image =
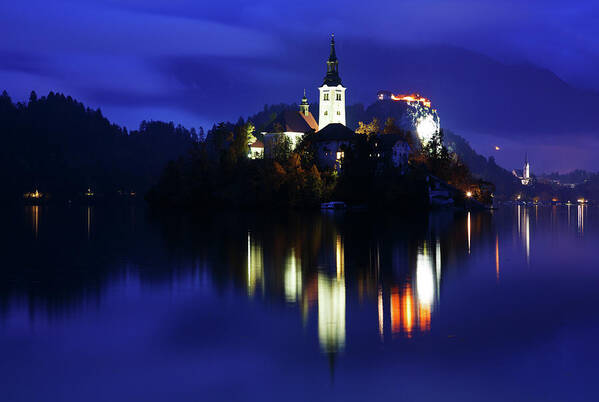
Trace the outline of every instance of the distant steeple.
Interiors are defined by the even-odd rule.
[[[300,108],[300,113],[306,116],[309,114],[309,104],[306,96],[306,92],[304,88],[304,92],[303,97],[301,101]]]
[[[331,49],[329,58],[326,63],[327,65],[327,73],[324,79],[323,85],[334,86],[341,85],[341,80],[338,73],[338,61],[335,50],[335,46],[334,33],[331,36],[331,44],[330,42]]]

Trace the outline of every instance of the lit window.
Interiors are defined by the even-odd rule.
[[[336,159],[339,160],[343,159],[344,157],[344,152],[342,151],[338,151],[336,155]]]
[[[329,99],[329,95],[330,94],[326,93],[325,92],[323,100],[328,101]]]
[[[336,99],[337,101],[341,101],[341,94],[339,93],[336,94]]]

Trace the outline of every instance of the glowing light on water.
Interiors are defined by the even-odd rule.
[[[424,332],[430,329],[430,323],[432,307],[434,302],[435,290],[435,278],[432,255],[427,254],[426,243],[421,254],[420,252],[417,257],[416,276],[416,283],[418,306],[418,319],[420,331]]]
[[[496,262],[496,277],[498,281],[499,279],[499,250],[498,233],[496,236],[496,245],[495,256]]]
[[[378,294],[378,312],[379,330],[379,334],[382,341],[384,338],[384,310],[383,297],[383,293],[382,289],[379,289]]]
[[[295,303],[302,292],[302,284],[301,265],[298,259],[295,255],[295,249],[292,249],[290,255],[287,260],[285,268],[284,279],[284,286],[286,302]]]
[[[345,289],[345,282],[344,278],[336,278],[330,279],[323,273],[318,273],[318,333],[320,348],[326,353],[333,353],[344,349],[346,333],[345,332],[345,316],[346,312]]]
[[[260,284],[264,290],[263,262],[262,247],[254,242],[251,237],[251,233],[248,231],[247,242],[247,258],[248,256],[247,265],[247,291],[250,298],[254,294],[257,284]]]
[[[468,254],[472,253],[471,252],[471,214],[472,213],[468,212],[467,217],[467,236]]]
[[[428,255],[425,251],[417,256],[416,277],[416,284],[418,300],[421,305],[426,305],[431,306],[434,300],[435,282],[434,277],[432,256]]]
[[[336,235],[336,265],[337,279],[341,278],[344,274],[344,250],[343,243],[342,239],[340,235]]]
[[[583,235],[584,229],[584,218],[585,212],[584,210],[585,206],[583,205],[578,205],[577,211],[578,223],[578,232]]]

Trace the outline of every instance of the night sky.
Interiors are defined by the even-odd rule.
[[[336,33],[341,78],[348,89],[348,103],[371,103],[380,88],[398,92],[417,91],[430,98],[438,108],[443,126],[465,136],[482,155],[493,155],[506,168],[519,167],[525,151],[529,153],[533,172],[573,169],[577,167],[599,170],[595,156],[599,150],[599,73],[599,4],[595,1],[433,1],[297,1],[293,2],[154,0],[3,1],[0,7],[0,84],[16,100],[25,100],[33,89],[41,96],[49,91],[64,92],[95,108],[99,107],[110,120],[134,129],[142,119],[170,120],[189,126],[209,128],[216,121],[232,120],[255,113],[265,104],[298,102],[305,87],[312,102],[323,79],[330,32]],[[502,151],[494,152],[493,145],[501,145]]]

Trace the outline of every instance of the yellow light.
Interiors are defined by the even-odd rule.
[[[466,192],[466,196],[469,198],[473,197],[472,196],[472,192],[471,191],[467,191],[469,192]]]
[[[495,150],[498,151],[501,149],[499,146],[495,146]]]

